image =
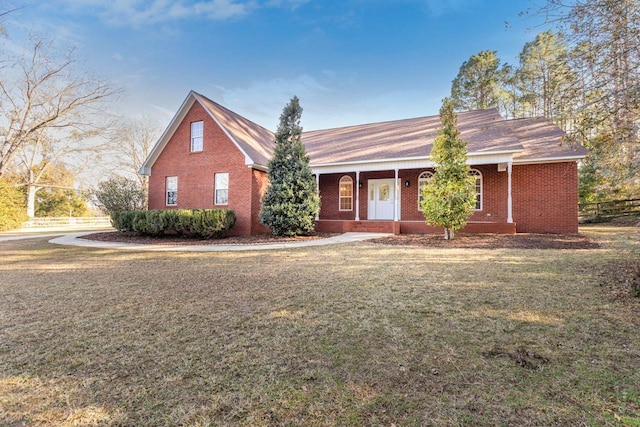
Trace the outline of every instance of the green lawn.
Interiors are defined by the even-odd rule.
[[[39,239],[0,243],[0,425],[199,425],[387,425],[640,425],[640,301],[601,284],[610,281],[612,265],[640,253],[638,228],[590,227],[582,231],[601,240],[602,249],[576,250],[511,250],[435,249],[366,243],[262,252],[208,253],[162,253],[118,251],[56,246]]]

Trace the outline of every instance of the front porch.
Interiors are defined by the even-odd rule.
[[[317,184],[322,201],[321,209],[316,221],[316,230],[320,232],[342,233],[347,232],[371,232],[401,234],[444,234],[443,228],[430,226],[425,223],[424,215],[420,209],[421,189],[434,172],[432,165],[416,168],[399,168],[375,170],[376,165],[369,165],[370,170],[363,171],[364,165],[352,172],[346,165],[344,171],[325,170],[324,174],[321,168],[315,170]],[[476,206],[466,225],[460,232],[465,233],[516,234],[516,224],[512,218],[511,177],[511,163],[474,164],[472,170],[476,180]]]
[[[440,227],[435,227],[427,225],[424,221],[403,220],[399,221],[383,220],[332,220],[320,219],[316,221],[316,232],[336,233],[355,232],[369,232],[399,234],[422,234],[426,233],[433,234],[443,234],[444,230]],[[510,234],[516,234],[516,224],[512,222],[511,223],[478,221],[471,221],[462,229],[458,232],[462,233]]]

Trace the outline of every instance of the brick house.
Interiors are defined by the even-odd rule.
[[[305,132],[302,136],[321,195],[321,210],[315,226],[318,231],[340,232],[353,231],[381,231],[397,233],[441,232],[425,224],[424,217],[418,208],[419,189],[434,171],[429,154],[440,123],[438,116],[433,116]],[[548,120],[541,118],[504,120],[495,109],[458,113],[458,128],[468,144],[468,162],[476,179],[476,208],[463,232],[512,233],[521,232],[554,233],[576,233],[578,229],[578,183],[577,162],[585,157],[586,151],[582,146],[575,149],[561,144],[563,132]],[[196,208],[227,208],[235,210],[237,221],[230,234],[237,235],[263,234],[270,231],[258,221],[261,199],[268,185],[267,164],[273,153],[274,133],[192,91],[187,97],[139,171],[149,177],[149,209]]]

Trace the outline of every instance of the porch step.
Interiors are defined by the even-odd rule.
[[[357,232],[387,233],[396,233],[394,221],[353,221],[352,224],[352,231]]]

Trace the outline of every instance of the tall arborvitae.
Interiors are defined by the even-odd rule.
[[[262,202],[262,208],[260,214],[260,221],[272,230],[273,235],[286,236],[305,235],[314,231],[315,225],[315,218],[319,211],[320,201],[316,187],[316,182],[309,165],[309,159],[301,139],[302,128],[300,122],[302,111],[298,98],[294,96],[284,109],[280,117],[280,123],[276,133],[274,157],[268,163],[268,175],[270,183]]]
[[[457,124],[457,119],[452,102],[446,97],[440,110],[440,118],[442,125],[434,142],[430,155],[435,165],[435,173],[423,188],[422,193],[421,209],[424,214],[427,223],[445,228],[445,239],[452,239],[455,231],[463,227],[472,213],[476,203],[475,178],[470,175],[470,167],[466,164],[467,154],[467,143],[461,139]]]

